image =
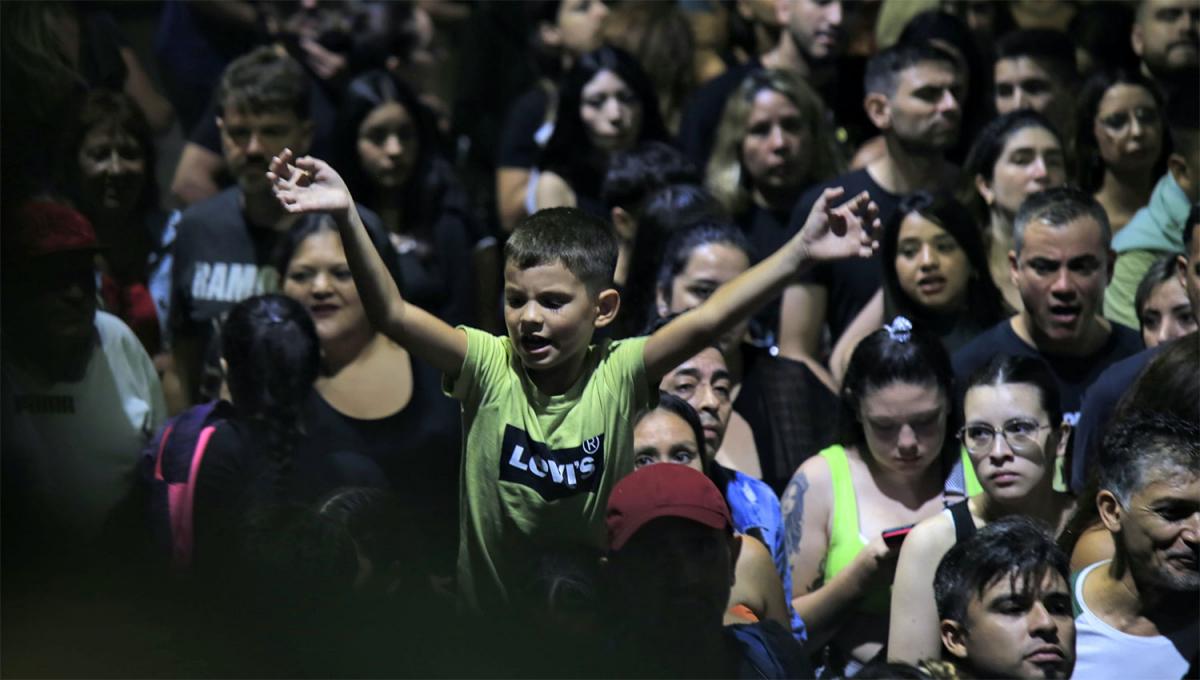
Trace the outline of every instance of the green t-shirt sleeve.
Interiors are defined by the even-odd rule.
[[[647,407],[657,398],[658,390],[657,385],[650,385],[646,375],[644,359],[644,347],[648,337],[636,337],[613,342],[608,355],[599,368],[601,372],[600,376],[614,399],[631,400],[632,413]]]
[[[467,352],[462,366],[456,376],[447,375],[443,376],[443,390],[446,395],[465,403],[478,401],[501,380],[508,368],[510,357],[507,340],[477,329],[464,326],[458,326],[467,334]]]
[[[1134,306],[1136,291],[1142,279],[1160,253],[1149,250],[1132,250],[1120,254],[1115,262],[1113,277],[1105,291],[1104,300],[1104,316],[1111,321],[1120,323],[1135,330],[1140,330],[1140,326]]]

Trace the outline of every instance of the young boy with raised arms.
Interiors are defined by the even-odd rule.
[[[633,468],[631,416],[654,400],[662,376],[778,295],[795,276],[816,262],[872,255],[878,210],[865,192],[834,208],[843,191],[831,188],[817,201],[802,230],[771,256],[715,292],[704,304],[682,315],[650,336],[592,345],[593,332],[612,323],[620,307],[619,293],[611,286],[618,249],[609,225],[571,208],[545,209],[523,220],[505,245],[504,316],[508,336],[499,337],[471,328],[453,327],[404,300],[368,236],[344,182],[331,166],[311,156],[297,159],[287,150],[273,159],[268,173],[282,206],[291,213],[327,212],[338,225],[351,271],[373,326],[443,373],[447,392],[462,402],[465,435],[460,487],[461,510],[457,584],[461,606],[477,612],[495,612],[507,607],[522,584],[529,581],[535,558],[547,545],[588,543],[600,548],[605,544],[605,509],[611,487]]]

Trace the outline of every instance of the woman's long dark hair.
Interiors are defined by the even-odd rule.
[[[327,214],[309,214],[302,217],[277,244],[272,259],[282,279],[286,280],[287,270],[298,249],[310,237],[316,234],[329,231],[341,237],[333,218]],[[371,241],[380,255],[402,294],[407,294],[402,266],[393,246],[385,233],[365,222],[364,227]]]
[[[407,234],[422,242],[431,243],[433,230],[440,215],[448,207],[466,210],[466,200],[449,164],[444,157],[435,117],[410,88],[396,76],[384,70],[374,70],[353,79],[346,88],[335,131],[339,170],[352,194],[362,199],[377,194],[371,180],[363,169],[357,150],[358,131],[362,123],[373,110],[386,103],[398,103],[409,113],[416,131],[418,150],[412,173],[403,186],[398,189],[400,206]]]
[[[896,337],[886,327],[876,330],[861,341],[852,354],[843,382],[840,394],[839,439],[844,446],[857,446],[866,459],[871,453],[862,449],[867,445],[860,417],[862,401],[870,392],[897,382],[921,385],[933,385],[942,393],[946,408],[945,431],[941,453],[943,472],[948,473],[959,454],[959,445],[954,435],[961,421],[961,411],[957,403],[953,371],[948,354],[940,342],[914,324],[914,329]]]
[[[1170,140],[1165,121],[1165,104],[1155,84],[1134,69],[1118,69],[1110,72],[1101,71],[1089,78],[1080,92],[1078,100],[1076,129],[1077,185],[1086,192],[1093,193],[1099,190],[1104,178],[1105,164],[1101,157],[1094,131],[1094,125],[1101,101],[1108,90],[1117,85],[1128,85],[1143,88],[1151,95],[1156,105],[1159,118],[1160,139],[1160,154],[1152,170],[1152,177],[1157,178],[1165,173],[1167,159],[1170,153]]]
[[[948,194],[919,191],[904,197],[891,219],[885,224],[881,242],[884,293],[895,312],[916,322],[918,326],[935,321],[937,315],[911,298],[901,287],[895,267],[900,229],[905,217],[915,213],[936,224],[953,237],[966,256],[972,273],[968,281],[965,309],[954,313],[968,316],[980,328],[986,328],[1005,318],[1001,294],[992,280],[979,227],[965,207]]]
[[[272,465],[276,490],[281,489],[290,473],[292,457],[301,428],[301,411],[319,374],[320,348],[314,324],[307,309],[297,301],[280,294],[269,294],[250,298],[236,305],[229,314],[221,330],[222,355],[227,364],[226,380],[237,415],[263,436]]]
[[[658,104],[656,92],[646,73],[632,56],[619,48],[604,46],[580,57],[560,82],[557,114],[554,133],[548,141],[539,161],[539,168],[557,173],[576,191],[599,197],[607,166],[607,156],[592,145],[580,114],[583,88],[600,72],[608,71],[619,77],[637,97],[642,109],[641,121],[637,143],[648,141],[668,141],[668,136]]]
[[[959,195],[960,201],[970,209],[979,224],[986,225],[990,219],[989,208],[980,195],[976,186],[976,177],[982,177],[989,185],[993,181],[995,167],[1007,144],[1013,135],[1026,128],[1043,128],[1057,140],[1065,155],[1066,150],[1061,135],[1049,120],[1033,110],[1022,109],[997,116],[984,125],[971,147],[960,175],[963,182]]]
[[[696,410],[685,400],[669,392],[659,391],[657,403],[636,413],[631,422],[635,426],[656,410],[662,410],[682,418],[688,425],[696,440],[703,472],[715,484],[724,497],[728,483],[732,480],[730,471],[720,465],[707,453],[702,423]]]
[[[634,238],[633,255],[626,284],[622,293],[622,309],[614,329],[614,337],[628,337],[640,333],[645,324],[657,317],[655,306],[658,268],[663,259],[666,243],[672,235],[705,221],[725,218],[723,208],[705,189],[697,184],[673,184],[657,191],[647,197],[638,219],[638,227]]]

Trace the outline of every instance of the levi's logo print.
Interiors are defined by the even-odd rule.
[[[500,479],[528,487],[539,493],[546,501],[554,501],[581,493],[595,491],[603,471],[603,434],[587,439],[578,447],[552,450],[545,444],[531,439],[526,431],[507,424],[504,434],[500,462]]]

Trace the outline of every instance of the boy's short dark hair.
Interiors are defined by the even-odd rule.
[[[1010,32],[996,42],[996,62],[1007,59],[1028,58],[1038,62],[1052,72],[1053,76],[1064,86],[1072,86],[1078,77],[1074,42],[1065,34],[1060,31],[1049,29],[1028,29]]]
[[[958,65],[954,58],[946,51],[925,43],[898,45],[882,50],[868,61],[864,77],[864,94],[877,93],[891,98],[895,93],[898,86],[900,72],[924,62],[940,62],[953,69],[957,69]]]
[[[224,115],[227,104],[236,110],[255,114],[291,111],[301,120],[307,120],[310,116],[310,83],[301,65],[292,58],[264,45],[237,58],[226,67],[220,79],[216,93],[218,115]]]
[[[1069,583],[1069,560],[1044,527],[1026,516],[1010,516],[988,524],[968,539],[957,543],[945,554],[937,568],[934,580],[934,592],[939,620],[965,621],[969,602],[972,597],[981,597],[986,589],[1005,576],[1010,579],[1014,591],[1030,591],[1039,587],[1043,578],[1053,569]]]
[[[505,263],[511,263],[521,270],[559,262],[576,277],[582,281],[592,296],[612,286],[618,255],[617,240],[609,224],[576,208],[562,207],[541,210],[523,219],[516,227],[504,247]]]

